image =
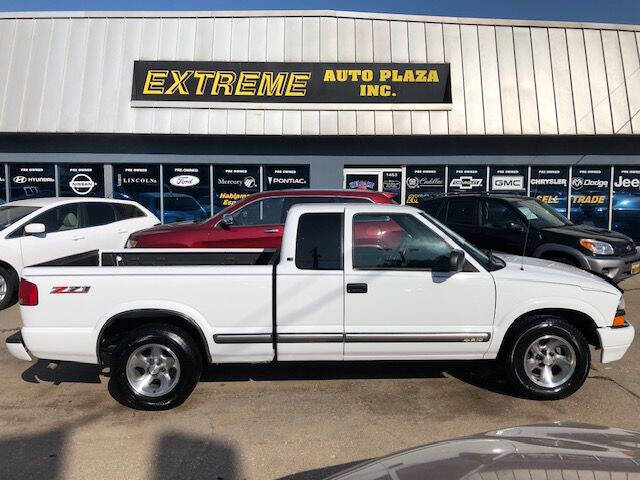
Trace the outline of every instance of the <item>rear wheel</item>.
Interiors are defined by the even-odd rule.
[[[178,327],[162,324],[151,324],[137,329],[130,333],[117,347],[112,365],[112,373],[116,389],[116,399],[125,406],[145,410],[162,410],[177,407],[187,399],[197,384],[202,370],[202,357],[190,335]]]
[[[579,389],[587,378],[591,362],[589,346],[581,332],[561,318],[549,316],[534,317],[521,328],[511,339],[505,358],[513,386],[526,396],[534,399],[551,400],[565,398]]]
[[[11,269],[0,267],[0,310],[7,308],[15,303],[17,299],[18,285],[18,278],[16,273]]]

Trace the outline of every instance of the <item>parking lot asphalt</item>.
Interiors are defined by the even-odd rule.
[[[637,340],[622,361],[606,365],[595,362],[586,384],[570,398],[549,403],[516,398],[501,378],[494,363],[296,364],[210,367],[190,399],[178,409],[164,412],[139,412],[118,405],[108,393],[108,378],[93,366],[68,363],[50,365],[43,361],[28,363],[13,359],[4,346],[4,339],[19,327],[19,310],[15,307],[0,313],[0,477],[10,479],[289,479],[301,480],[322,478],[355,462],[439,440],[511,426],[559,421],[575,421],[640,430],[640,346]],[[640,328],[640,276],[623,282],[629,321]]]

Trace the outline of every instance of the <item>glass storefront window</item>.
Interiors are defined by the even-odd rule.
[[[509,194],[526,195],[528,183],[528,166],[523,166],[511,167],[489,166],[489,192],[493,194]]]
[[[572,167],[571,192],[571,222],[578,224],[583,224],[608,229],[609,221],[609,203],[610,177],[611,171],[610,167]]]
[[[210,174],[208,165],[163,165],[163,223],[171,223],[181,221],[198,221],[211,216]]]
[[[486,191],[487,166],[449,166],[448,183],[448,192],[482,192]]]
[[[59,190],[60,196],[104,197],[104,165],[87,165],[63,164],[58,166],[59,184]]]
[[[567,216],[567,208],[569,167],[565,166],[554,167],[538,166],[531,167],[530,190],[530,196],[534,197],[547,204],[563,215]]]
[[[56,197],[55,186],[55,168],[54,164],[10,164],[10,201],[32,198]]]
[[[263,167],[264,169],[264,190],[268,191],[288,189],[310,188],[310,174],[308,165],[302,166],[277,166],[267,165]]]
[[[225,208],[234,204],[250,195],[260,191],[260,166],[226,165],[215,165],[213,170],[214,180],[213,209],[212,214],[215,214]]]
[[[405,204],[412,206],[418,206],[422,200],[434,195],[443,194],[445,190],[445,166],[406,166],[406,193]]]
[[[117,164],[113,166],[113,197],[117,199],[133,200],[141,204],[150,210],[159,218],[161,218],[160,205],[160,165],[119,165]]]
[[[636,167],[615,166],[614,169],[613,184],[612,221],[612,230],[618,231],[631,237],[636,243],[640,243],[640,168]]]

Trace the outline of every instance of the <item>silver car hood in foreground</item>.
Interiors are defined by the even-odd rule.
[[[475,480],[494,479],[578,478],[576,472],[584,472],[579,478],[636,478],[640,473],[640,433],[605,427],[574,423],[553,423],[555,424],[514,427],[436,443],[398,453],[365,463],[331,477],[332,480]]]

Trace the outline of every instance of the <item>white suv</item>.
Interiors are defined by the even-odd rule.
[[[23,267],[43,263],[54,259],[99,249],[114,249],[123,248],[130,234],[136,231],[158,224],[159,220],[153,213],[135,202],[118,200],[95,198],[41,198],[16,201],[0,206],[0,309],[4,309],[15,302],[17,295],[18,281]]]

